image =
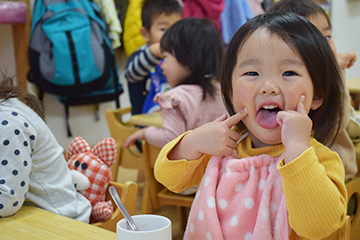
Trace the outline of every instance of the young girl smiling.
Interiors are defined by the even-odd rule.
[[[194,185],[199,186],[189,217],[184,239],[318,239],[326,237],[344,224],[346,213],[346,189],[344,183],[344,169],[339,155],[322,144],[332,142],[338,131],[343,110],[341,101],[344,88],[335,57],[331,49],[319,30],[304,18],[294,14],[273,12],[255,17],[242,26],[232,39],[225,54],[221,75],[222,93],[226,107],[231,117],[222,116],[215,121],[183,134],[166,145],[159,155],[155,165],[155,178],[171,190],[177,192]],[[239,140],[244,130],[248,134]]]

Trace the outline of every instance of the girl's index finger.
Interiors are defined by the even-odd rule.
[[[303,95],[301,95],[298,102],[296,111],[303,114],[307,114],[307,112],[306,112],[304,104],[305,100],[305,96]]]
[[[230,129],[246,116],[248,113],[246,108],[243,109],[239,112],[230,117],[224,121]]]

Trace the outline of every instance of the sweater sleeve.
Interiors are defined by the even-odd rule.
[[[167,143],[174,139],[178,136],[186,131],[186,121],[184,116],[179,108],[175,108],[171,109],[162,109],[162,120],[163,124],[161,129],[153,126],[147,128],[145,133],[145,137],[146,141],[150,144],[161,148]]]
[[[1,125],[2,131],[0,138],[0,150],[1,154],[0,165],[0,216],[3,217],[10,216],[14,214],[20,209],[24,202],[29,188],[30,174],[32,166],[32,158],[31,141],[36,137],[33,135],[28,135],[26,130],[29,129],[34,130],[34,128],[20,115],[14,112],[3,112]],[[12,113],[16,117],[11,116]]]
[[[161,59],[156,58],[150,51],[149,46],[145,45],[137,51],[132,54],[129,58],[127,62],[127,64],[124,70],[124,75],[126,79],[130,82],[133,82],[142,81],[146,75],[148,75],[151,69],[152,69],[159,63]]]
[[[347,193],[344,181],[344,169],[338,154],[318,143],[308,149],[296,159],[286,165],[283,164],[283,160],[278,164],[278,169],[283,178],[283,186],[289,217],[289,222],[292,229],[300,236],[312,239],[319,239],[325,237],[339,228],[344,224],[346,213]]]
[[[168,155],[171,151],[177,144],[188,132],[186,132],[164,146],[159,154],[157,159],[155,165],[154,173],[157,180],[171,191],[178,193],[190,187],[195,185],[199,185],[202,178],[205,172],[206,167],[211,157],[210,155],[205,154],[199,159],[190,161],[185,159],[175,160],[169,160]]]

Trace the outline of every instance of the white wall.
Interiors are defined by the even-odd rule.
[[[333,37],[339,52],[353,51],[357,53],[358,59],[353,68],[347,71],[347,77],[360,77],[360,46],[359,42],[360,36],[360,0],[333,0],[331,21],[333,26]],[[110,102],[101,104],[99,113],[100,117],[100,121],[96,123],[94,115],[93,107],[89,106],[73,107],[70,108],[70,124],[72,132],[74,136],[82,136],[92,146],[102,139],[110,136],[107,126],[104,113],[107,108],[115,108],[115,102]],[[47,123],[61,145],[66,149],[72,138],[68,138],[67,136],[63,106],[58,101],[55,96],[46,93],[44,99],[45,104],[46,118]],[[14,61],[11,26],[7,25],[0,25],[0,70],[6,69],[9,76],[15,75],[15,59]],[[125,89],[125,93],[121,95],[120,99],[121,107],[130,106],[127,91],[127,87],[123,76],[121,79]],[[122,71],[126,62],[125,54],[120,51],[116,51],[116,55],[119,65],[119,69]],[[29,83],[31,92],[31,85]]]
[[[335,42],[338,52],[343,52],[354,51],[357,55],[357,61],[354,66],[350,69],[346,71],[347,78],[360,77],[360,46],[359,42],[360,38],[360,0],[332,0],[332,9],[331,18],[333,34],[333,38]]]

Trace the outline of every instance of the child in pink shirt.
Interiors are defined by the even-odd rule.
[[[162,147],[167,143],[181,134],[187,131],[195,128],[214,120],[226,112],[221,96],[220,85],[218,78],[220,65],[223,53],[222,41],[214,23],[210,20],[195,18],[186,18],[177,22],[167,30],[161,40],[161,46],[164,57],[164,61],[161,67],[172,89],[165,93],[160,93],[155,96],[154,102],[158,102],[161,108],[163,127],[159,128],[152,126],[142,129],[129,136],[123,147],[127,148],[134,144],[137,140],[144,139],[150,144],[158,147]]]

